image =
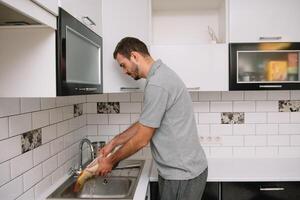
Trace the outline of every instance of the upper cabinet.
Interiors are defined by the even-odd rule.
[[[69,13],[91,29],[99,35],[102,36],[102,24],[101,19],[102,17],[101,12],[102,14],[101,7],[102,7],[101,0],[60,0],[60,6]],[[38,0],[41,1],[43,0]]]
[[[32,1],[46,10],[56,16],[58,16],[58,7],[59,3],[58,1],[60,0],[30,0]]]
[[[298,0],[229,0],[229,34],[230,42],[278,42],[284,41],[285,42],[300,42],[300,28],[299,24],[300,14],[299,10],[300,6],[300,1]]]
[[[123,74],[122,70],[113,57],[113,53],[118,42],[123,38],[129,36],[138,38],[143,41],[149,46],[150,32],[150,0],[102,0],[102,7],[103,45],[104,50],[103,55],[104,93],[113,92],[119,92],[142,91],[144,88],[144,80],[135,81],[127,75]]]

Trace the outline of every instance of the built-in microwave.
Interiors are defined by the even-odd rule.
[[[102,64],[102,38],[74,17],[61,8],[60,7],[59,12],[57,32],[57,95],[60,96],[72,95],[93,94],[102,93],[103,89]]]
[[[300,43],[278,42],[267,42],[263,43],[233,43],[229,44],[229,90],[281,90],[300,89]]]

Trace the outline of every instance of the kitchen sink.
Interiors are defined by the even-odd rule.
[[[73,175],[68,179],[47,198],[48,199],[56,200],[77,199],[99,199],[104,200],[121,199],[126,200],[133,199],[134,193],[142,170],[144,162],[143,160],[127,160],[120,162],[118,166],[113,170],[111,174],[106,177],[95,176],[87,181],[84,185],[81,191],[77,193],[73,191],[74,185],[76,181],[76,176]]]

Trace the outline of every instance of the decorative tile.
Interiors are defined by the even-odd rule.
[[[74,110],[73,114],[74,112],[74,117],[77,117],[82,115],[83,113],[83,104],[74,104]]]
[[[224,124],[243,124],[244,122],[244,112],[224,112],[222,113],[221,114],[221,123]]]
[[[24,133],[21,137],[22,153],[24,153],[33,149],[40,146],[42,143],[42,128],[34,130]]]
[[[97,102],[97,113],[100,114],[115,114],[120,113],[120,103],[118,102]]]
[[[300,101],[294,100],[280,100],[279,103],[279,112],[300,112]]]

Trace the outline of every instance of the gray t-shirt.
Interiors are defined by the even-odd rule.
[[[144,94],[144,106],[139,121],[139,123],[149,127],[156,128],[154,135],[151,140],[150,144],[153,157],[157,164],[159,175],[166,179],[173,180],[186,180],[194,178],[203,172],[207,167],[207,162],[205,154],[200,144],[197,132],[196,122],[194,117],[192,101],[188,92],[184,84],[177,74],[159,60],[157,60],[152,66],[147,78]]]

